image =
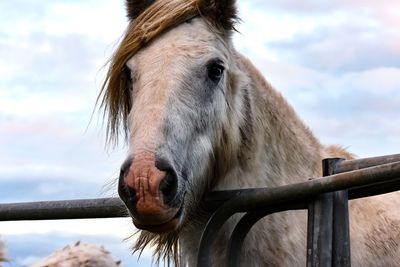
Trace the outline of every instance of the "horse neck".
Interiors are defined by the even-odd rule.
[[[309,129],[302,121],[280,93],[271,86],[249,60],[238,54],[237,61],[239,72],[243,73],[248,81],[239,90],[248,92],[251,109],[251,118],[244,119],[247,123],[251,123],[252,131],[251,137],[252,141],[244,150],[247,155],[241,156],[237,164],[232,166],[223,179],[217,184],[216,189],[228,189],[249,187],[276,186],[298,182],[311,177],[316,177],[321,175],[322,146]],[[243,154],[243,148],[239,148],[237,154]]]

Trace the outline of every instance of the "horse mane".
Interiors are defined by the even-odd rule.
[[[223,11],[219,1],[195,0],[158,0],[153,3],[133,20],[129,23],[126,33],[115,52],[109,61],[110,66],[98,97],[97,102],[104,111],[103,116],[108,117],[107,124],[107,133],[106,137],[109,142],[116,143],[120,132],[122,130],[126,139],[128,131],[127,119],[132,104],[130,94],[131,83],[129,74],[126,65],[127,61],[141,49],[163,33],[174,27],[198,16],[205,18],[209,25],[211,30],[221,34],[228,33],[234,29],[234,24],[237,19],[236,14],[236,10],[233,5],[228,6]]]

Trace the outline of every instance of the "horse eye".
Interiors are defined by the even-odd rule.
[[[218,83],[221,79],[224,73],[225,68],[224,67],[222,64],[222,61],[216,60],[218,61],[211,62],[208,66],[208,77],[213,81],[216,83]]]
[[[129,80],[127,81],[132,82],[131,70],[126,66],[125,66],[123,70],[125,77]]]

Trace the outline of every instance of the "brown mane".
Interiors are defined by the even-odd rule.
[[[195,17],[200,16],[204,17],[209,23],[212,29],[220,33],[227,33],[234,29],[234,25],[236,18],[236,10],[232,9],[222,10],[220,6],[213,1],[199,0],[159,0],[155,2],[134,20],[130,22],[125,35],[116,51],[110,60],[110,66],[97,101],[104,110],[104,116],[108,115],[107,130],[107,139],[112,142],[118,141],[118,135],[122,127],[123,132],[127,137],[127,117],[131,109],[130,84],[130,79],[126,71],[126,62],[142,48],[166,31]],[[223,21],[219,18],[224,12],[227,16]]]

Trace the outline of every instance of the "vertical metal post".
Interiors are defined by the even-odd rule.
[[[310,202],[308,208],[308,217],[307,236],[307,261],[306,266],[308,267],[312,267],[313,265],[313,257],[315,253],[314,252],[313,248],[314,230],[313,232],[314,226],[314,202]]]
[[[310,228],[312,233],[309,233],[309,237],[308,244],[311,246],[306,249],[309,253],[307,261],[307,267],[331,267],[332,259],[332,254],[333,216],[333,193],[327,193],[320,196],[311,204],[311,208],[313,212],[311,220],[312,225]]]
[[[349,224],[348,194],[348,190],[345,190],[334,192],[333,215],[333,250],[332,267],[350,267],[351,265],[350,241]],[[337,160],[336,164],[340,163],[343,160]]]
[[[308,210],[308,224],[307,257],[307,267],[331,267],[333,262],[333,257],[334,213],[334,193],[326,193],[316,198],[314,202],[310,203]],[[328,176],[334,174],[335,167],[338,161],[342,159],[327,159],[323,161],[323,176]],[[340,227],[336,229],[340,232]],[[340,205],[336,205],[339,209]],[[337,248],[336,251],[340,252]],[[337,242],[335,244],[340,245]]]
[[[350,243],[349,224],[348,198],[348,193],[346,189],[342,191],[336,192],[334,194],[333,223],[333,258],[332,267],[350,267],[351,265]]]

